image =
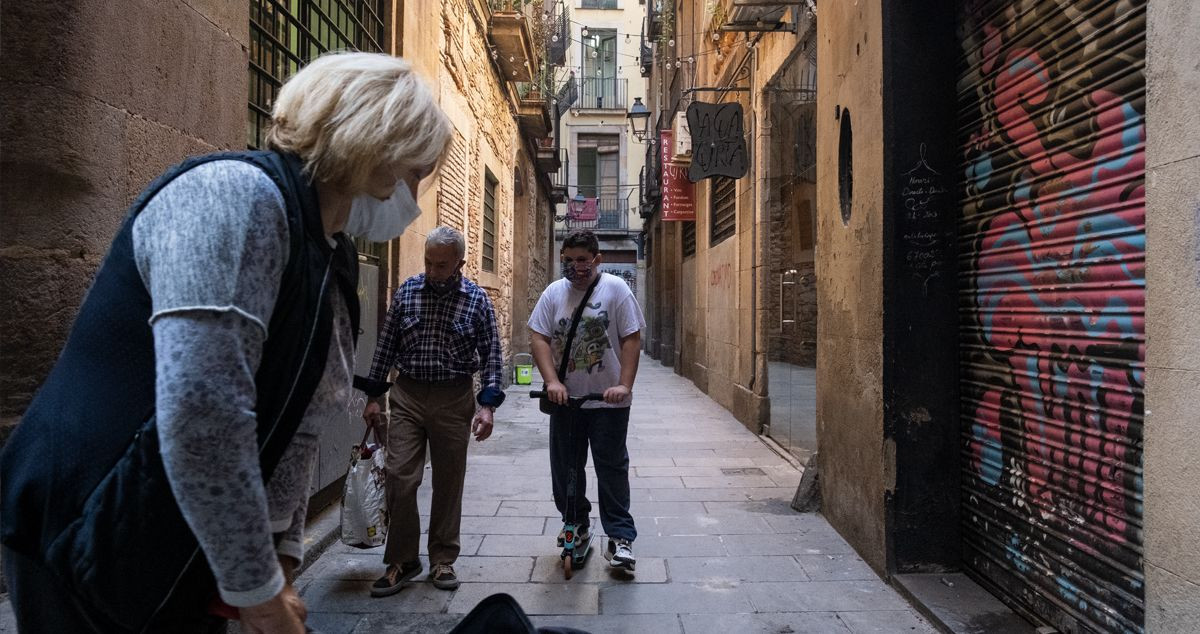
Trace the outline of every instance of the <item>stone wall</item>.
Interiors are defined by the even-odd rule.
[[[515,208],[514,176],[517,161],[522,160],[522,173],[531,174],[535,166],[526,158],[519,158],[515,149],[522,143],[509,100],[511,86],[503,84],[493,65],[488,47],[486,17],[482,4],[471,0],[451,0],[441,4],[442,36],[438,50],[441,62],[439,78],[444,106],[463,134],[467,149],[465,218],[466,222],[467,253],[465,273],[487,291],[493,302],[507,361],[512,353],[514,254],[514,214],[526,212]],[[488,174],[496,179],[495,202],[496,221],[495,250],[495,271],[482,271],[483,221],[485,181]]]
[[[249,17],[247,4],[173,0],[73,0],[61,2],[4,2],[0,19],[6,26],[0,33],[0,130],[4,153],[0,169],[0,201],[4,228],[0,241],[0,423],[6,429],[16,423],[58,355],[84,295],[129,204],[144,187],[165,168],[192,154],[245,146]]]
[[[1200,114],[1194,104],[1200,89],[1200,41],[1193,35],[1200,31],[1200,5],[1188,0],[1168,0],[1148,6],[1146,145],[1146,322],[1147,354],[1144,443],[1146,630],[1150,634],[1194,631],[1200,618],[1200,543],[1196,529],[1200,511],[1200,469],[1196,457],[1200,452],[1200,397],[1195,386],[1200,385],[1200,261],[1200,188],[1195,175],[1200,172]]]
[[[817,260],[820,354],[817,359],[817,425],[824,513],[831,523],[875,570],[886,573],[884,494],[895,474],[883,440],[882,258],[883,230],[883,116],[881,96],[883,88],[882,8],[879,0],[823,5],[818,23],[818,102],[817,151],[818,163],[817,232],[821,255]],[[840,126],[853,130],[846,161],[852,165],[853,186],[844,211],[838,185]]]

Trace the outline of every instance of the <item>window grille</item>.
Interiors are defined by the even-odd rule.
[[[496,272],[495,248],[496,244],[496,191],[498,183],[497,179],[489,171],[485,171],[484,204],[482,246],[482,260],[481,264],[482,270],[489,272]]]
[[[682,249],[682,254],[684,258],[694,256],[696,252],[696,223],[693,221],[681,221]]]
[[[717,176],[711,180],[711,193],[710,197],[711,215],[711,245],[716,245],[735,233],[736,229],[736,180],[730,178]]]

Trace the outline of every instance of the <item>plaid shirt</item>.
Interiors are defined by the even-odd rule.
[[[367,379],[358,386],[372,397],[382,394],[388,388],[387,375],[392,367],[397,368],[401,375],[420,381],[437,381],[472,375],[482,369],[481,388],[476,400],[482,405],[499,406],[505,398],[502,389],[503,356],[493,306],[486,292],[464,276],[458,289],[441,297],[426,287],[424,273],[408,278],[397,290],[387,312]]]

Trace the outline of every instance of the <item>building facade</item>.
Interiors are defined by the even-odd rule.
[[[648,6],[645,31],[654,56],[649,66],[653,126],[659,143],[672,144],[652,152],[639,206],[645,219],[649,271],[647,353],[689,378],[753,430],[772,438],[801,461],[816,451],[814,378],[817,355],[816,248],[816,46],[812,11],[804,5],[668,2]],[[689,172],[738,162],[739,170],[690,182]],[[692,215],[680,220],[669,207],[684,198]],[[710,120],[701,107],[729,114]],[[700,136],[710,139],[697,147]]]
[[[914,574],[963,572],[1031,622],[1065,632],[1181,632],[1193,630],[1200,598],[1197,526],[1200,504],[1194,485],[1197,361],[1194,313],[1200,294],[1197,260],[1196,117],[1186,95],[1198,86],[1195,44],[1182,34],[1200,30],[1200,11],[1189,2],[986,0],[971,2],[744,3],[668,1],[648,6],[647,33],[655,52],[650,96],[657,130],[681,131],[678,119],[695,101],[742,105],[741,133],[748,161],[732,185],[715,177],[692,182],[695,222],[668,218],[665,193],[700,159],[702,131],[690,120],[691,152],[663,152],[643,193],[650,291],[648,353],[691,379],[749,426],[803,456],[778,430],[779,399],[794,400],[807,376],[792,368],[813,363],[804,342],[815,342],[815,439],[824,514],[872,567],[916,596]],[[783,329],[797,320],[812,324],[789,338]]]
[[[638,212],[638,179],[645,161],[644,141],[633,136],[626,115],[635,102],[646,101],[646,79],[642,77],[640,63],[644,7],[633,0],[569,0],[565,64],[558,74],[560,83],[570,82],[572,87],[558,95],[564,113],[559,123],[560,142],[568,158],[563,169],[566,201],[559,205],[554,229],[559,242],[573,230],[588,229],[597,234],[605,257],[600,269],[624,279],[644,302],[644,265],[640,250],[641,221]]]

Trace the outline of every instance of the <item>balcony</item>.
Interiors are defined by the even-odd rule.
[[[643,218],[651,216],[656,205],[661,198],[661,193],[659,181],[656,171],[652,165],[644,165],[639,174],[639,213]]]
[[[518,84],[518,91],[519,99],[517,111],[519,125],[524,134],[530,138],[537,140],[543,139],[549,136],[553,125],[550,114],[548,100],[530,84]]]
[[[556,230],[556,238],[561,239],[573,231],[585,229],[600,233],[624,233],[629,231],[629,204],[627,199],[616,196],[602,196],[598,198],[585,198],[586,202],[578,213],[569,211],[565,220]]]
[[[499,8],[492,13],[489,20],[489,38],[495,48],[495,59],[507,81],[528,82],[534,79],[534,69],[538,66],[525,15],[512,9],[512,3],[499,3]]]
[[[553,181],[559,171],[565,163],[567,159],[567,152],[566,148],[554,149],[553,139],[547,139],[540,140],[537,150],[537,161],[538,169],[544,173],[548,174]]]
[[[647,8],[647,21],[649,28],[646,29],[646,35],[651,39],[656,38],[662,34],[663,19],[662,18],[663,4],[662,0],[647,0],[646,4]]]
[[[617,78],[583,78],[580,82],[580,98],[571,107],[576,110],[626,110],[628,80]]]
[[[552,197],[556,203],[566,203],[568,200],[568,177],[570,170],[568,153],[566,148],[559,148],[557,158],[559,167],[554,171],[550,172],[551,189]],[[543,150],[539,149],[539,162],[541,159]],[[553,148],[549,148],[549,152],[554,152]]]
[[[568,43],[570,39],[568,7],[561,1],[552,4],[547,21],[547,30],[545,46],[547,52],[548,62],[552,65],[562,66],[566,64],[566,54]]]

